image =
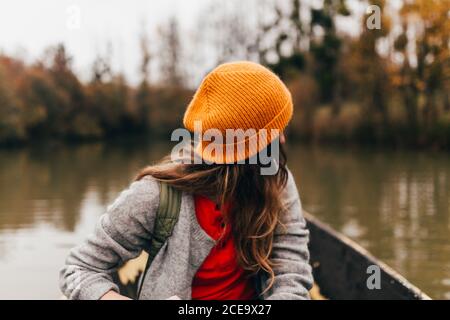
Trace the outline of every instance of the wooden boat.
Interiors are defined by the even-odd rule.
[[[324,224],[307,212],[304,213],[310,232],[310,241],[309,246],[311,258],[310,259],[313,270],[314,278],[321,295],[329,299],[357,299],[362,300],[366,299],[377,300],[429,300],[428,296],[387,265],[374,257],[358,244]],[[368,289],[367,280],[372,273],[368,273],[368,267],[374,265],[380,268],[380,289]],[[317,287],[312,295],[317,292]]]
[[[429,300],[428,296],[395,271],[379,260],[374,257],[364,249],[353,241],[324,224],[307,212],[303,212],[310,231],[310,241],[309,246],[315,283],[310,295],[314,299],[352,299],[417,300]],[[134,299],[139,275],[144,268],[147,256],[143,253],[141,256],[126,263],[115,276],[115,281],[119,284],[121,292]],[[380,289],[369,289],[367,285],[367,279],[371,275],[367,273],[368,267],[374,265],[380,268]]]

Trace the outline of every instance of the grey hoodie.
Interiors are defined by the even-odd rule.
[[[147,249],[151,239],[155,216],[159,203],[159,184],[151,177],[147,177],[132,183],[108,208],[106,213],[101,216],[94,232],[84,243],[72,249],[60,274],[60,288],[69,299],[98,299],[110,290],[118,291],[117,286],[113,283],[111,274],[128,260],[137,257],[141,251]],[[165,299],[176,295],[182,299],[191,299],[191,284],[196,272],[216,243],[201,227],[196,219],[194,203],[192,194],[183,193],[179,218],[170,237],[155,257],[144,279],[140,299]],[[267,299],[308,299],[313,280],[309,259],[309,254],[307,246],[309,233],[306,227],[296,186],[292,175],[289,171],[288,184],[281,194],[287,209],[281,217],[282,226],[278,226],[275,232],[271,259],[274,263],[275,281],[271,289],[266,292],[262,298]],[[258,289],[263,291],[269,280],[262,274],[257,277]]]

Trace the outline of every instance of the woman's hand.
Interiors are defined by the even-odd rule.
[[[102,300],[133,300],[125,296],[121,295],[118,293],[112,290],[110,290],[99,299]]]

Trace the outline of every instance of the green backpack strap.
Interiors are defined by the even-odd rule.
[[[174,227],[178,220],[181,204],[181,191],[178,190],[172,187],[168,184],[164,182],[160,182],[160,187],[159,206],[156,214],[150,246],[148,253],[148,259],[139,285],[138,296],[139,297],[141,292],[143,280],[148,269],[161,248],[173,232]]]

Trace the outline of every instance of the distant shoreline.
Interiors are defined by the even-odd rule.
[[[22,149],[30,149],[38,147],[47,148],[51,148],[79,146],[94,144],[102,144],[115,145],[147,143],[155,142],[160,143],[174,144],[170,139],[170,132],[156,132],[146,132],[121,134],[119,133],[107,137],[97,138],[58,138],[42,137],[26,141],[11,143],[0,143],[0,151]],[[365,143],[360,141],[348,140],[343,140],[339,138],[328,138],[323,140],[317,141],[313,139],[295,135],[288,135],[288,144],[311,146],[362,150],[366,149],[370,150],[403,151],[420,151],[443,152],[449,152],[450,148],[437,145],[418,145],[387,143]]]

